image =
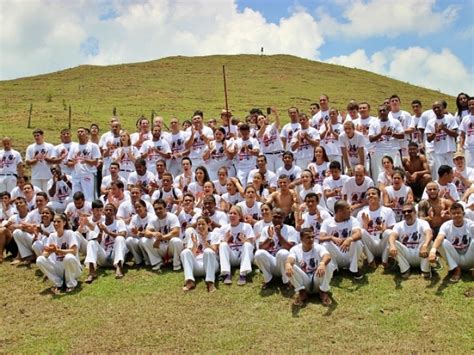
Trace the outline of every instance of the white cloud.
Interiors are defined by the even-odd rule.
[[[172,55],[190,55],[258,53],[263,45],[266,54],[285,53],[312,59],[319,57],[318,50],[324,42],[320,29],[313,17],[302,10],[296,10],[277,24],[267,22],[261,13],[248,8],[239,12],[235,0],[149,0],[112,2],[114,8],[95,5],[89,1],[67,2],[40,0],[2,0],[0,6],[0,80],[52,71],[82,64],[111,64],[151,60]],[[103,17],[105,12],[113,15]]]
[[[326,60],[329,63],[364,69],[424,87],[440,90],[451,95],[456,95],[460,92],[474,92],[474,75],[464,65],[459,58],[454,55],[449,49],[444,48],[439,52],[435,52],[430,49],[418,47],[411,47],[406,49],[389,48],[376,52],[369,57],[363,49],[359,49],[349,55],[333,57]]]
[[[394,37],[403,34],[415,33],[421,35],[438,32],[444,28],[456,18],[459,10],[457,6],[451,5],[440,11],[435,11],[434,6],[437,0],[406,0],[400,1],[390,0],[350,1],[338,0],[339,7],[344,9],[342,15],[344,22],[340,22],[324,12],[324,8],[319,8],[317,14],[320,19],[320,25],[324,30],[324,34],[330,36],[342,36],[350,38],[382,37],[380,36]]]

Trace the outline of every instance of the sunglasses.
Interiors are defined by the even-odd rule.
[[[403,215],[407,215],[415,211],[412,209],[409,210],[403,210],[402,213]]]

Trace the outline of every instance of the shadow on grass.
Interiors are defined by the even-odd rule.
[[[326,309],[326,312],[322,314],[326,317],[331,316],[338,306],[338,302],[333,298],[333,294],[329,292],[329,296],[332,302],[330,306],[325,306],[323,305],[319,296],[319,293],[311,293],[305,303],[301,306],[294,305],[292,301],[291,307],[292,315],[295,318],[299,317],[299,314],[302,309],[306,308],[309,304],[313,304],[324,309]]]
[[[39,293],[42,296],[50,296],[54,300],[60,299],[67,296],[73,296],[79,293],[83,289],[81,280],[80,282],[79,280],[78,284],[73,291],[67,293],[65,292],[66,288],[65,284],[64,283],[60,290],[60,294],[57,294],[53,293],[52,288],[53,286],[48,287]]]

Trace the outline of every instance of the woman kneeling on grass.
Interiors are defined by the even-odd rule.
[[[215,281],[215,275],[219,269],[217,254],[220,238],[219,233],[209,232],[210,220],[208,217],[198,217],[195,229],[189,228],[186,233],[189,237],[187,240],[187,248],[182,251],[180,256],[184,272],[185,284],[182,291],[186,292],[195,288],[195,276],[205,276],[205,280],[208,292],[213,293],[216,289],[214,285]]]
[[[50,235],[44,248],[43,255],[39,256],[37,260],[37,265],[42,272],[54,283],[54,287],[51,289],[54,294],[59,294],[64,282],[66,282],[66,293],[70,293],[74,290],[78,283],[77,279],[81,276],[82,270],[79,259],[78,250],[79,243],[74,232],[70,228],[65,214],[56,214],[53,221],[55,232]]]

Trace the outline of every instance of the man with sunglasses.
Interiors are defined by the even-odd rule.
[[[408,279],[410,275],[410,268],[419,266],[425,279],[431,279],[430,264],[428,258],[428,249],[432,239],[432,231],[428,222],[417,217],[415,207],[413,203],[407,203],[402,207],[403,221],[396,223],[389,238],[389,253],[391,257],[395,258],[400,268],[402,278]]]

